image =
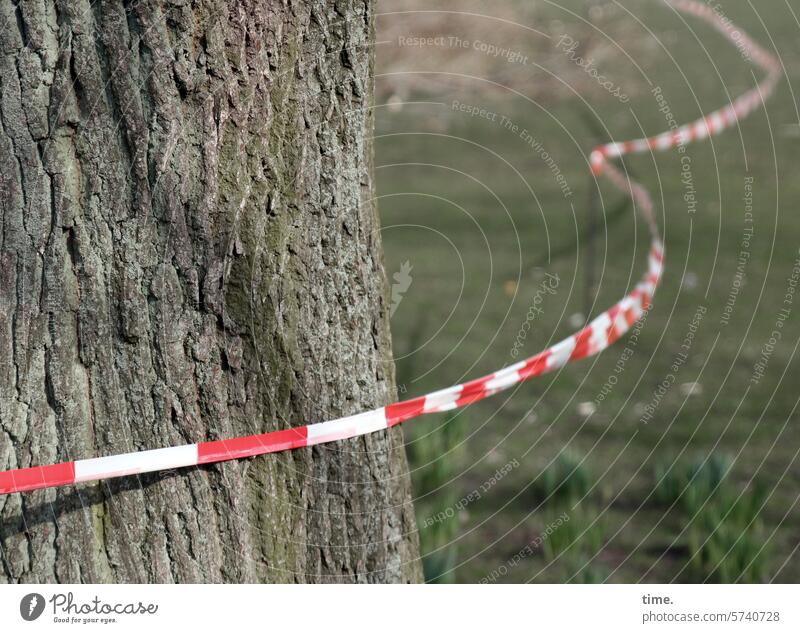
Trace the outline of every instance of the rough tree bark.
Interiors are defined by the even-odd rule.
[[[389,402],[395,397],[384,279],[371,173],[373,0],[140,0],[6,0],[0,4],[0,432],[0,469],[5,469],[272,430],[349,414]],[[417,581],[421,579],[407,468],[399,429],[341,443],[213,466],[0,498],[1,577],[8,581],[106,582]]]

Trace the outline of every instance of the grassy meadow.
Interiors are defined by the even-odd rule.
[[[666,245],[666,270],[651,311],[635,332],[603,353],[460,410],[415,420],[404,425],[427,580],[453,582],[666,582],[800,581],[800,416],[797,412],[800,328],[800,295],[794,295],[793,268],[800,263],[800,180],[794,172],[800,153],[796,84],[800,74],[800,2],[793,0],[754,12],[747,3],[724,3],[725,15],[779,55],[787,73],[772,99],[734,130],[687,147],[684,159],[675,151],[625,158],[624,168],[653,192]],[[594,144],[661,132],[669,127],[664,104],[679,123],[695,119],[752,86],[758,76],[733,46],[700,21],[680,18],[659,2],[594,3],[573,1],[525,3],[517,25],[508,19],[508,1],[502,19],[491,19],[493,5],[466,2],[460,9],[475,15],[416,22],[397,14],[388,0],[379,6],[376,80],[375,139],[377,192],[389,283],[394,285],[393,344],[401,397],[411,397],[479,376],[518,361],[567,336],[624,295],[644,272],[648,233],[624,195],[589,174],[587,155]],[[399,45],[399,36],[444,34],[472,42],[437,76],[437,56],[453,56],[453,43]],[[581,44],[576,50],[619,90],[614,94],[573,62],[559,43],[565,34]],[[510,51],[487,59],[488,43]],[[426,3],[426,10],[453,7]]]

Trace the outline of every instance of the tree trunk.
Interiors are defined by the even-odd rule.
[[[373,2],[360,0],[140,0],[6,0],[0,4],[0,232],[0,470],[275,430],[350,414],[393,401],[395,394],[381,249],[372,188],[372,116]],[[397,429],[344,442],[218,465],[0,497],[1,579],[24,582],[190,582],[419,581],[421,577],[402,436]]]

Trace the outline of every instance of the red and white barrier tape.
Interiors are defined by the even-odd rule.
[[[746,116],[772,92],[780,76],[780,68],[777,60],[729,22],[716,14],[708,5],[692,0],[670,0],[671,6],[704,19],[718,29],[769,74],[757,86],[734,100],[731,104],[689,124],[653,137],[603,145],[593,150],[589,158],[594,175],[606,174],[617,187],[630,195],[649,224],[652,237],[647,273],[629,294],[578,332],[530,358],[478,379],[357,415],[280,431],[221,440],[0,472],[0,495],[143,473],[244,458],[346,439],[382,430],[424,414],[450,410],[478,401],[527,380],[602,351],[627,332],[648,308],[661,276],[663,264],[663,246],[657,227],[652,201],[645,188],[629,179],[607,160],[631,153],[668,149],[716,134]]]

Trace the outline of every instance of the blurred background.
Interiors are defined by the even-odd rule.
[[[405,426],[419,530],[428,582],[796,582],[800,580],[800,435],[797,406],[800,299],[793,294],[800,271],[800,181],[794,173],[800,153],[800,128],[795,88],[800,67],[800,1],[782,0],[765,4],[714,2],[712,6],[780,58],[786,74],[772,99],[735,129],[686,147],[686,159],[674,151],[625,158],[624,168],[652,192],[666,243],[666,270],[652,310],[632,332],[605,352],[448,415],[428,416]],[[626,196],[590,176],[587,159],[593,145],[658,133],[724,105],[764,76],[737,49],[704,22],[677,14],[660,0],[615,2],[565,1],[437,2],[429,0],[384,0],[379,4],[375,107],[377,193],[392,301],[392,328],[400,398],[409,398],[488,373],[532,355],[575,331],[630,290],[644,271],[648,234]]]

